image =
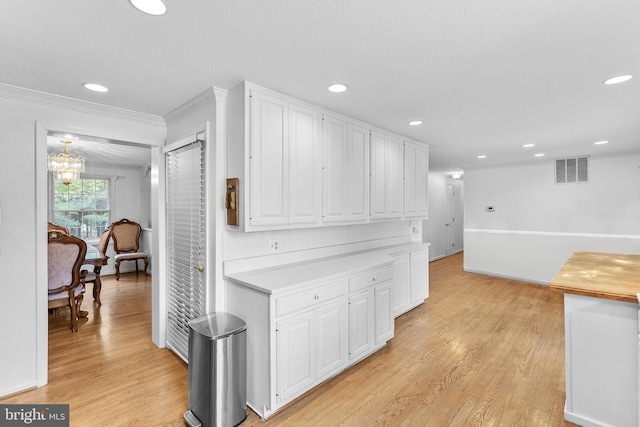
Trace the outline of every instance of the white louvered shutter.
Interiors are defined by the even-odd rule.
[[[205,292],[204,273],[200,271],[205,259],[205,143],[201,140],[166,153],[167,199],[166,203],[167,231],[167,346],[186,361],[188,360],[189,321],[204,314]]]

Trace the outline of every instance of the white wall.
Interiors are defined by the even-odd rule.
[[[430,257],[430,261],[436,260],[445,256],[445,224],[447,223],[446,184],[453,184],[455,193],[454,202],[454,253],[460,252],[464,250],[464,238],[463,234],[464,226],[464,202],[463,187],[464,185],[462,180],[455,180],[443,174],[429,173],[428,184],[429,219],[423,221],[422,230],[422,240],[431,244],[429,252]]]
[[[223,242],[224,260],[232,260],[315,249],[366,242],[382,241],[395,238],[411,238],[413,225],[419,227],[418,222],[402,221],[395,221],[370,224],[365,224],[346,226],[332,226],[313,228],[245,233],[233,230],[225,230]],[[275,239],[278,243],[278,251],[272,251],[268,243]]]
[[[65,131],[154,145],[164,140],[164,123],[160,118],[108,108],[97,108],[94,104],[83,103],[0,85],[0,135],[3,157],[12,160],[0,169],[0,205],[2,209],[2,222],[0,226],[0,324],[4,326],[0,330],[0,397],[47,382],[47,300],[46,231],[47,212],[46,204],[46,130]],[[36,148],[36,136],[43,133],[40,137]],[[41,170],[36,174],[36,164]]]
[[[632,253],[640,253],[640,154],[613,157],[591,157],[590,182],[578,184],[554,184],[554,162],[548,160],[536,165],[501,168],[465,172],[465,249],[464,266],[465,270],[547,284],[575,250]],[[495,212],[486,212],[487,205],[495,206]]]

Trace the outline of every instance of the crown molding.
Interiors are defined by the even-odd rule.
[[[226,90],[212,86],[190,99],[186,101],[176,108],[163,116],[166,123],[173,121],[177,121],[191,114],[191,109],[212,99],[217,105],[221,100],[226,101],[228,94]]]
[[[132,121],[140,123],[164,128],[166,125],[164,119],[160,116],[143,113],[72,98],[0,83],[0,97],[58,108],[85,113]]]

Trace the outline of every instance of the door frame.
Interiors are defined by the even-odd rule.
[[[456,186],[451,182],[445,181],[445,213],[446,211],[444,256],[446,257],[455,254],[455,200]],[[449,188],[451,188],[452,194],[449,200]],[[448,246],[450,238],[451,247]]]
[[[76,127],[68,124],[36,121],[35,132],[35,187],[36,198],[35,202],[36,212],[35,218],[36,244],[35,252],[36,284],[36,388],[48,384],[48,337],[47,258],[47,231],[46,226],[48,215],[47,152],[47,136],[50,131],[105,137],[104,129]],[[152,138],[118,137],[113,139],[125,140],[149,146],[151,150],[151,187],[152,207],[159,196],[158,185],[160,147],[164,144],[164,140]],[[160,262],[152,262],[152,269],[152,326],[152,341],[158,346],[158,342],[153,335],[153,331],[157,330],[156,317],[153,313],[158,311],[157,300],[153,295],[159,291],[159,278],[157,274]],[[157,233],[153,232],[152,237],[152,244],[151,253],[152,259],[160,260],[158,255],[159,249]],[[158,213],[151,211],[153,228],[158,228]]]

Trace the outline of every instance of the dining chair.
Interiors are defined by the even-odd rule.
[[[69,229],[66,228],[66,227],[49,222],[48,223],[48,232],[54,231],[58,231],[68,235],[69,233],[70,235]]]
[[[138,223],[125,219],[112,223],[110,236],[113,240],[113,244],[116,255],[114,256],[116,273],[116,280],[119,280],[120,273],[119,269],[121,261],[134,261],[136,266],[136,273],[138,273],[138,259],[144,260],[144,273],[147,274],[148,264],[148,255],[143,251],[139,251],[139,243],[141,232],[141,227]]]
[[[101,287],[100,272],[102,265],[93,265],[93,271],[82,270],[86,275],[85,280],[85,284],[89,283],[93,283],[93,297],[97,304],[101,307],[101,298],[100,300]],[[110,237],[110,228],[108,228],[102,232],[99,242],[98,246],[98,250],[100,253],[105,255],[105,263],[108,258],[106,254]]]
[[[69,305],[71,312],[71,329],[73,333],[78,331],[77,321],[79,317],[86,317],[87,313],[80,310],[85,289],[84,276],[80,270],[87,249],[86,244],[82,239],[57,231],[50,231],[48,235],[48,309],[55,309]]]

